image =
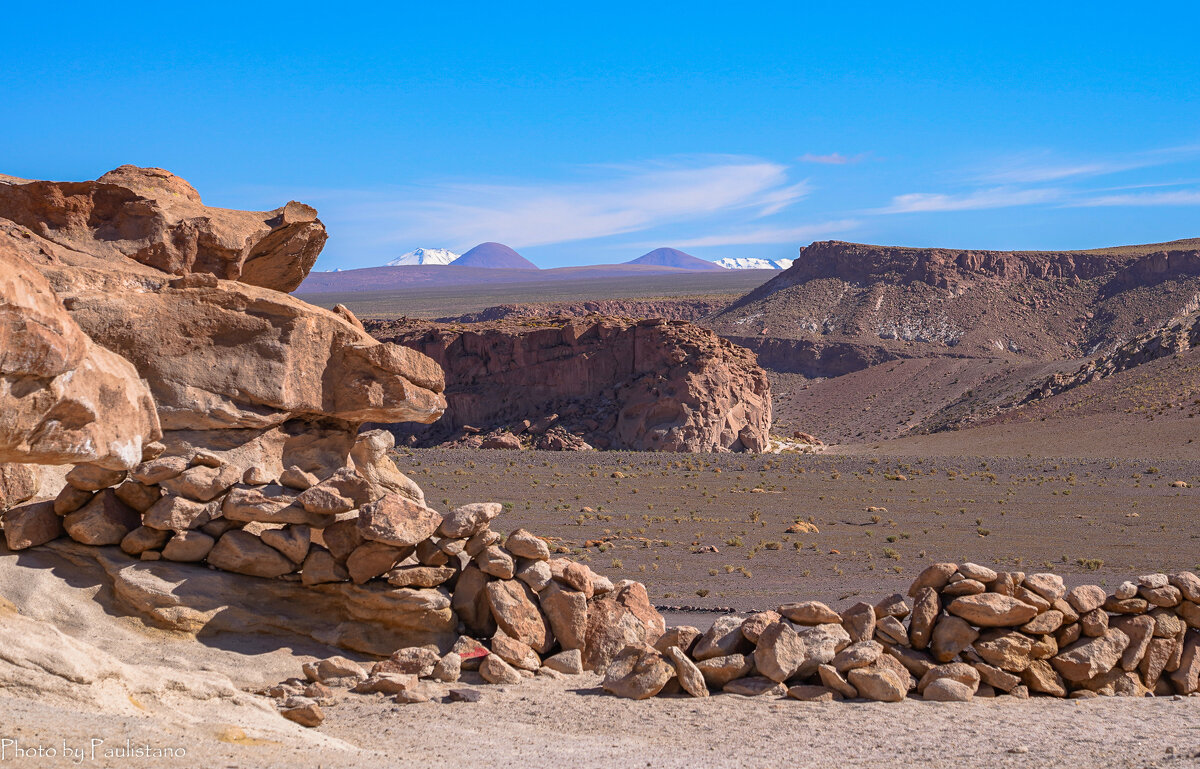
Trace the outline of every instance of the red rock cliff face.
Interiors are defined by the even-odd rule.
[[[442,422],[420,437],[426,443],[439,442],[464,426],[489,430],[558,414],[560,425],[599,448],[674,451],[762,451],[767,445],[771,423],[770,386],[751,353],[687,322],[655,320],[633,321],[602,317],[571,319],[560,317],[533,321],[473,324],[468,327],[404,321],[368,321],[367,328],[377,339],[404,344],[431,357],[445,369],[448,409]]]

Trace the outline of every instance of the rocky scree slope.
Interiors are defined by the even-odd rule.
[[[1138,336],[1110,352],[1087,362],[1071,374],[1056,374],[1046,380],[1023,399],[1022,404],[1045,399],[1085,384],[1110,377],[1118,373],[1167,357],[1178,357],[1200,346],[1200,312],[1194,312],[1189,315],[1172,321],[1164,327]]]
[[[768,446],[771,421],[770,385],[750,353],[686,322],[654,319],[635,321],[603,317],[555,318],[479,323],[463,326],[412,321],[369,321],[367,328],[379,339],[406,345],[437,361],[446,372],[447,417],[429,430],[414,433],[419,444],[432,444],[492,431],[489,447],[521,447],[521,437],[545,448],[600,448],[667,451],[762,451]],[[553,428],[551,439],[540,437]]]

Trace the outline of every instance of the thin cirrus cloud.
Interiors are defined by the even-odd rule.
[[[881,214],[894,214],[977,210],[1022,206],[1054,202],[1063,198],[1063,191],[1055,188],[1026,189],[1009,187],[997,187],[961,194],[925,193],[911,193],[895,196],[889,205],[871,212]]]
[[[680,248],[691,248],[736,245],[748,245],[804,242],[826,238],[832,235],[846,232],[857,228],[861,223],[856,219],[843,219],[794,227],[761,228],[744,230],[711,235],[679,241],[672,241],[673,245]],[[653,247],[650,243],[639,244],[644,247]]]
[[[862,153],[855,155],[848,156],[837,152],[826,154],[820,154],[806,153],[797,158],[798,162],[826,165],[843,165],[852,164],[860,162],[866,158],[866,154]]]
[[[1082,199],[1071,203],[1070,207],[1142,206],[1183,206],[1200,205],[1200,190],[1174,190],[1172,191],[1108,195]]]
[[[688,161],[673,161],[642,166],[609,168],[603,177],[589,182],[496,185],[454,184],[435,186],[424,200],[402,204],[410,223],[392,234],[393,241],[426,240],[470,245],[485,240],[501,241],[518,248],[585,240],[640,231],[666,224],[745,210],[751,219],[776,213],[810,193],[808,182],[790,183],[785,166],[753,158],[720,157]]]
[[[994,167],[977,175],[977,181],[987,184],[1036,184],[1070,179],[1109,175],[1132,170],[1168,165],[1193,158],[1200,153],[1200,145],[1180,145],[1133,152],[1080,161],[1065,161],[1049,151],[1030,152],[1004,159],[996,163]]]

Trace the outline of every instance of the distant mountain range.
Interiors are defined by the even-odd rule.
[[[714,263],[726,269],[745,270],[785,270],[791,267],[795,260],[789,259],[768,260],[759,258],[725,258],[714,261]]]
[[[412,266],[443,266],[448,265],[514,269],[538,269],[534,264],[509,247],[502,244],[489,242],[481,244],[462,255],[445,248],[416,248],[384,264],[389,267]],[[652,265],[694,270],[711,270],[716,267],[735,270],[785,270],[793,264],[793,259],[725,258],[714,261],[708,261],[671,247],[660,247],[624,264]],[[472,259],[467,262],[459,261],[462,257],[470,255]]]
[[[499,272],[484,275],[489,271],[535,271],[567,274],[579,270],[614,276],[620,274],[640,274],[645,271],[690,272],[718,272],[728,270],[786,270],[794,261],[789,259],[768,260],[757,258],[725,258],[714,262],[699,258],[675,248],[660,247],[627,262],[618,264],[586,265],[581,267],[544,271],[510,247],[500,243],[485,242],[460,255],[446,248],[417,248],[389,261],[380,267],[345,271],[340,268],[326,271],[321,274],[355,272],[354,278],[346,277],[347,281],[381,281],[389,285],[397,281],[401,284],[434,282],[440,284],[453,284],[502,279]],[[384,277],[391,268],[431,268],[434,272],[418,275],[414,272]],[[320,281],[314,278],[306,287],[310,291]],[[445,273],[436,272],[444,267],[459,268]],[[511,273],[508,281],[523,273]]]

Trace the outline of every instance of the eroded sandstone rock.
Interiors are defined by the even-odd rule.
[[[141,462],[143,446],[160,437],[159,421],[147,386],[129,361],[105,347],[95,344],[63,307],[59,297],[32,263],[21,258],[0,229],[0,462],[63,464],[87,462],[116,469],[128,469]],[[8,186],[0,182],[0,200]]]

